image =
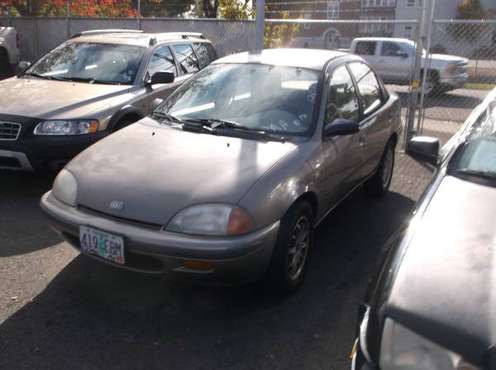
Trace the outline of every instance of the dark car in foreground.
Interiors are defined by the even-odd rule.
[[[435,138],[418,137],[409,142],[408,149],[412,156],[437,165],[437,172],[417,207],[411,222],[392,239],[389,253],[377,279],[371,286],[364,305],[361,310],[359,335],[354,347],[352,369],[411,370],[496,369],[496,318],[495,314],[496,266],[496,89],[473,113],[460,131],[439,151],[439,142]]]
[[[400,105],[397,96],[388,93],[374,72],[360,57],[333,51],[301,49],[273,49],[232,55],[216,61],[178,89],[152,115],[94,145],[68,164],[57,177],[52,190],[43,196],[41,204],[54,225],[77,249],[100,260],[125,268],[154,273],[173,271],[215,279],[243,282],[256,280],[266,275],[282,291],[292,291],[303,281],[312,244],[314,227],[348,194],[363,184],[367,193],[378,197],[388,190],[393,171],[395,150],[400,124]]]
[[[0,82],[0,169],[32,171],[46,166],[57,169],[93,143],[149,114],[158,104],[181,84],[216,58],[215,49],[200,33],[148,33],[130,30],[93,30],[78,34],[45,55],[18,76]]]

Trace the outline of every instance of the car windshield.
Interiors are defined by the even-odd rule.
[[[93,83],[122,84],[133,84],[145,51],[144,47],[114,44],[79,42],[72,42],[61,45],[46,55],[26,71],[25,75],[29,75],[36,76],[40,78],[55,79]]]
[[[473,178],[480,178],[496,180],[496,101],[493,101],[474,124],[464,143],[458,149],[450,163],[449,169],[452,174],[463,176],[468,179]]]
[[[288,135],[303,135],[309,132],[311,125],[314,106],[316,98],[319,73],[315,71],[292,67],[287,67],[257,64],[217,64],[206,68],[190,81],[177,90],[156,112],[175,117],[185,121],[192,120],[200,120],[207,121],[218,120],[227,121],[245,129]]]

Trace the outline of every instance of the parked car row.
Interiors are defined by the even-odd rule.
[[[262,281],[284,294],[294,292],[304,281],[316,226],[347,196],[360,186],[370,196],[380,197],[388,191],[393,174],[396,147],[401,133],[399,97],[388,92],[375,69],[361,56],[337,51],[302,49],[272,49],[241,53],[217,59],[213,45],[200,34],[186,33],[153,34],[117,30],[82,32],[47,54],[15,78],[0,83],[5,92],[0,98],[0,167],[30,171],[49,163],[54,168],[70,160],[56,177],[52,189],[41,197],[41,206],[55,229],[76,249],[98,261],[117,267],[151,274],[176,273],[214,281],[242,283]],[[407,145],[408,154],[437,168],[434,179],[419,203],[412,221],[391,239],[389,253],[360,310],[360,327],[352,354],[352,369],[493,369],[492,297],[494,229],[492,222],[496,200],[496,89],[441,151],[436,138],[415,137]],[[380,49],[387,41],[377,40]]]

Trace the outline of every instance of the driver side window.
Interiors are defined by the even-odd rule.
[[[326,104],[325,125],[330,124],[338,118],[348,119],[358,121],[359,117],[359,104],[352,78],[351,77],[345,65],[343,65],[335,69],[330,80],[330,85]]]
[[[164,46],[156,49],[151,58],[149,62],[147,72],[151,78],[155,72],[163,71],[172,72],[177,76],[177,72],[175,62],[171,51],[168,46]]]

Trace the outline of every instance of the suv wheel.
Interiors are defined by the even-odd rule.
[[[3,49],[0,48],[0,78],[4,78],[8,77],[12,74],[12,70],[8,56],[7,52]]]
[[[301,284],[304,280],[307,268],[309,253],[313,244],[314,222],[314,217],[312,208],[309,203],[305,201],[301,201],[292,206],[282,219],[278,236],[268,273],[268,277],[271,287],[279,293],[285,294],[289,294],[295,291]]]

